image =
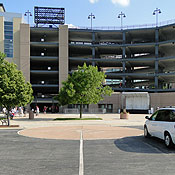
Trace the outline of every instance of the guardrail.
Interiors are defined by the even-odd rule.
[[[91,114],[102,113],[102,114],[106,113],[106,109],[97,108],[93,108],[91,109],[82,109],[83,113],[86,114],[84,113]],[[62,110],[64,111],[63,112],[66,114],[79,114],[80,112],[78,108],[66,108]]]
[[[124,29],[122,30],[133,29],[149,28],[154,28],[156,27],[156,23],[150,23],[152,24],[148,24],[132,25],[126,25],[121,28],[120,26],[105,26],[93,27],[93,28],[86,26],[74,26],[67,24],[70,29],[87,29],[92,30],[90,29],[95,30],[119,30]],[[172,19],[170,20],[159,22],[157,26],[159,27],[168,25],[175,24],[175,19]],[[50,25],[39,25],[39,27],[42,27],[51,28]],[[58,26],[54,25],[52,25],[52,28],[58,28]],[[36,26],[34,23],[33,25],[29,25],[32,27],[36,27]]]
[[[159,27],[168,25],[175,24],[175,19],[170,20],[161,22],[160,21],[156,27],[156,23],[147,24],[135,25],[128,25],[122,26],[122,28],[119,26],[107,26],[93,27],[92,29],[95,30],[121,30],[134,29],[149,28],[156,28],[157,26]],[[77,29],[87,29],[91,30],[91,28],[91,27],[75,26],[74,27],[70,26],[70,28]]]

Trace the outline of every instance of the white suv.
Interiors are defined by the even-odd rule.
[[[152,113],[151,117],[146,116],[145,118],[147,119],[144,126],[144,135],[146,138],[152,136],[154,136],[164,140],[165,144],[167,147],[171,147],[174,143],[175,145],[175,108],[161,108],[153,114]]]

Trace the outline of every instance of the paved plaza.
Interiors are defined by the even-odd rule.
[[[26,120],[26,118],[19,118],[13,121],[14,124],[19,124],[21,128],[23,128],[24,129],[18,133],[21,135],[38,138],[54,139],[73,140],[80,140],[80,135],[82,130],[83,134],[83,140],[87,140],[110,139],[114,139],[124,137],[135,136],[143,134],[143,131],[139,129],[135,128],[127,127],[121,127],[124,126],[128,126],[126,125],[135,126],[143,126],[144,120],[144,115],[131,115],[129,119],[130,120],[123,120],[119,119],[119,114],[105,114],[101,115],[99,114],[97,115],[93,114],[85,115],[83,116],[87,118],[90,117],[100,117],[104,120],[100,120],[70,121],[53,121],[54,118],[58,117],[63,118],[67,117],[65,118],[79,117],[79,115],[70,114],[68,115],[47,115],[41,114],[40,116],[35,118],[35,120],[31,121]]]
[[[53,121],[54,118],[61,117],[78,117],[78,115],[42,114],[33,120],[29,120],[28,117],[17,117],[10,123],[12,124],[21,126],[18,128],[0,129],[0,156],[1,174],[4,175],[60,175],[103,175],[134,175],[147,174],[154,175],[163,174],[174,175],[175,169],[175,148],[168,150],[164,145],[163,141],[154,138],[146,139],[143,136],[143,126],[145,119],[143,114],[130,115],[129,120],[123,120],[119,119],[119,114],[99,114],[87,115],[84,117],[100,117],[104,120],[88,121]]]

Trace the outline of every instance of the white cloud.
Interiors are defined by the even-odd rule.
[[[64,24],[69,26],[67,27],[70,28],[80,28],[72,24]]]
[[[89,0],[91,4],[92,3],[95,3],[99,1],[100,0]]]
[[[130,0],[112,0],[112,3],[115,4],[119,4],[123,6],[128,6],[130,4]]]
[[[120,4],[122,6],[128,6],[130,4],[130,0],[111,0],[113,4]],[[89,0],[91,4],[92,3],[95,3],[99,1],[100,0]]]

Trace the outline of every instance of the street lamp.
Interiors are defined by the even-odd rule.
[[[27,12],[25,12],[24,16],[28,16],[28,25],[29,23],[29,17],[33,15],[32,14],[28,9]]]
[[[123,27],[123,18],[127,17],[126,16],[122,11],[118,16],[118,18],[121,18],[121,31]]]
[[[158,8],[157,8],[153,11],[153,15],[156,15],[156,27],[158,27],[158,14],[162,13],[160,12],[162,11]]]
[[[88,16],[88,19],[91,19],[91,31],[92,29],[92,20],[96,18],[95,17],[92,13]]]

